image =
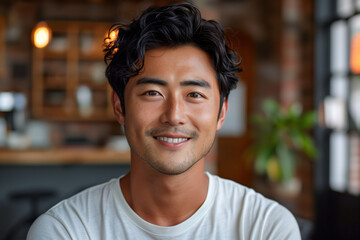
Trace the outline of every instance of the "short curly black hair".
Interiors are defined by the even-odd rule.
[[[223,28],[219,23],[213,20],[206,20],[202,19],[200,11],[192,4],[187,3],[183,4],[176,4],[159,7],[150,7],[137,17],[129,25],[117,24],[113,25],[109,30],[104,50],[105,54],[105,61],[108,65],[106,69],[106,76],[111,86],[120,99],[123,113],[125,113],[124,96],[124,90],[129,78],[138,75],[143,67],[144,61],[144,55],[147,50],[165,47],[175,47],[185,45],[191,45],[195,46],[209,54],[213,62],[213,65],[216,72],[220,90],[220,109],[221,109],[224,99],[227,98],[231,90],[235,88],[238,81],[237,73],[241,71],[239,58],[235,51],[228,46]],[[117,32],[117,37],[114,41],[109,41],[111,31]]]

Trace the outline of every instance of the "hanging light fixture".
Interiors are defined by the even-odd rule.
[[[115,41],[116,41],[118,34],[118,30],[112,30],[109,34],[109,32],[106,33],[105,40],[105,48],[109,49],[113,46]],[[117,48],[113,49],[112,55],[113,54],[115,54],[118,50],[118,48]]]
[[[105,43],[108,44],[113,44],[113,42],[117,39],[118,31],[119,30],[113,30],[109,33],[106,33],[105,39]]]
[[[37,48],[42,48],[47,46],[51,39],[51,34],[52,36],[51,30],[46,23],[47,22],[39,22],[35,27],[32,33],[32,37],[33,43]]]

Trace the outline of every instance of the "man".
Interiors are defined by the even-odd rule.
[[[117,39],[108,43],[105,57],[109,63],[106,74],[114,91],[112,98],[114,111],[117,121],[124,126],[126,136],[131,149],[131,168],[129,174],[101,185],[90,188],[60,203],[41,216],[33,225],[28,234],[28,239],[102,239],[270,239],[301,239],[295,219],[285,208],[245,187],[231,181],[220,178],[204,172],[204,158],[213,144],[216,132],[223,124],[228,108],[227,98],[231,89],[235,87],[237,80],[236,74],[239,70],[239,63],[235,53],[226,44],[222,27],[216,22],[203,20],[195,7],[187,4],[148,9],[138,18],[128,25],[119,25],[112,29],[118,32]]]

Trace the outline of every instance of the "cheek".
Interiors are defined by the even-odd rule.
[[[148,104],[143,103],[139,103],[133,100],[133,104],[128,104],[127,109],[125,116],[125,124],[129,126],[127,127],[134,129],[131,131],[135,131],[143,128],[150,124],[156,116],[156,109],[155,109]]]
[[[218,108],[217,104],[215,104],[211,106],[210,105],[204,106],[200,105],[196,107],[192,108],[192,112],[191,114],[193,121],[197,122],[200,126],[201,127],[213,127],[215,130],[216,128],[218,112]]]

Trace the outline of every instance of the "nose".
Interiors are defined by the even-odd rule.
[[[161,116],[161,122],[168,125],[173,126],[184,125],[186,122],[185,106],[184,101],[180,96],[169,96],[164,102],[164,106],[162,115]]]

